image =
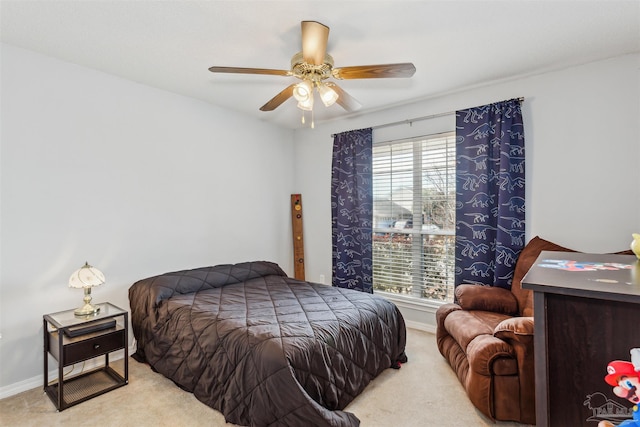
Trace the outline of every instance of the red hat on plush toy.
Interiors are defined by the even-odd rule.
[[[633,376],[638,377],[638,372],[635,371],[634,366],[631,362],[617,360],[609,363],[607,367],[607,371],[608,375],[604,378],[606,382],[610,385],[614,387],[618,386],[618,381],[621,376]]]

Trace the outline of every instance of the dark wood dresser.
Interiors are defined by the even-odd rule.
[[[608,255],[543,251],[522,281],[522,287],[534,291],[536,406],[537,426],[595,426],[600,419],[621,419],[630,416],[624,411],[633,404],[615,396],[611,388],[604,380],[608,363],[614,360],[630,361],[630,348],[640,347],[640,263],[634,255]]]

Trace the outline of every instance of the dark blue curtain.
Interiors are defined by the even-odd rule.
[[[331,190],[332,226],[332,286],[354,289],[373,294],[372,279],[372,180],[371,176],[372,136],[372,128],[350,131],[335,135],[333,147]]]
[[[456,156],[457,160],[456,183],[456,286],[463,283],[479,283],[510,288],[517,258],[524,245],[525,233],[525,142],[520,99],[510,100],[456,112]]]

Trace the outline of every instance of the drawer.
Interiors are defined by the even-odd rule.
[[[124,348],[126,344],[125,329],[119,325],[116,329],[108,332],[94,333],[73,338],[63,337],[62,353],[65,366],[95,357]],[[58,332],[53,332],[49,334],[50,351],[56,360],[60,360],[60,352],[58,346]]]
[[[74,363],[102,355],[125,347],[125,337],[124,330],[122,329],[106,334],[80,341],[74,342],[64,346],[64,361],[65,365]]]

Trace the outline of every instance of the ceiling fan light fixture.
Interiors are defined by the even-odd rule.
[[[319,83],[317,87],[322,101],[327,108],[334,104],[337,100],[339,96],[334,90],[323,83]]]
[[[294,86],[293,95],[296,100],[300,103],[306,102],[312,97],[312,93],[313,87],[309,81],[306,80],[299,83]]]
[[[313,109],[313,93],[309,91],[309,96],[306,100],[298,102],[297,107],[302,110],[307,111],[312,111]]]

